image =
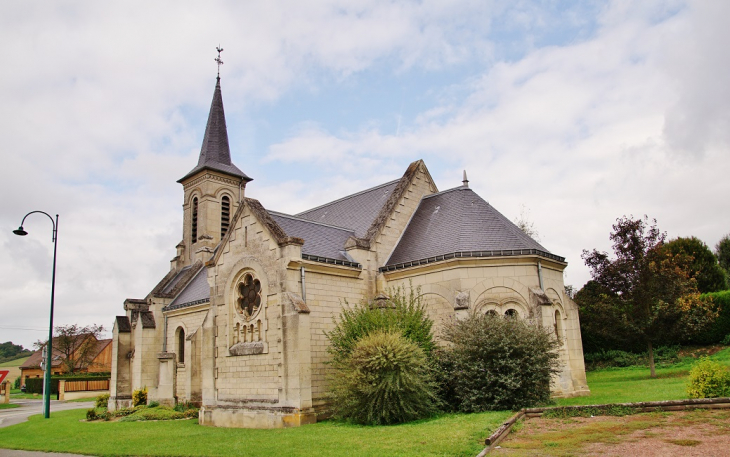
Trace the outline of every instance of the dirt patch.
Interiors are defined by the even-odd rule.
[[[705,347],[686,347],[681,349],[678,353],[679,357],[691,357],[698,358],[704,356],[711,356],[725,348],[725,346],[707,346]]]
[[[684,456],[730,456],[730,410],[693,410],[695,411],[646,413],[620,417],[601,417],[560,419],[531,418],[518,424],[506,439],[500,443],[500,448],[493,450],[489,455],[500,456],[633,456],[661,457]]]

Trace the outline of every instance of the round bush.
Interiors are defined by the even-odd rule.
[[[690,371],[687,391],[689,398],[708,398],[721,397],[730,395],[730,374],[724,366],[706,357],[703,357],[693,365]]]
[[[389,298],[381,303],[371,301],[351,307],[347,306],[343,308],[338,320],[333,318],[335,325],[332,331],[326,334],[330,343],[328,350],[334,362],[339,362],[348,359],[356,344],[364,337],[378,331],[389,331],[398,333],[408,340],[413,342],[421,348],[429,358],[435,346],[432,331],[433,322],[428,316],[420,296],[420,290],[411,288],[408,294],[403,287],[388,289]]]
[[[530,324],[522,319],[473,314],[467,318],[447,325],[444,331],[444,340],[451,343],[439,352],[441,396],[453,410],[468,412],[515,409],[548,403],[550,399],[550,385],[552,377],[560,371],[557,351],[559,344],[549,329]]]
[[[354,346],[350,355],[343,360],[333,363],[335,369],[330,384],[333,416],[362,424],[391,424],[405,422],[429,416],[437,411],[438,399],[435,392],[436,386],[424,351],[416,344],[393,331],[378,331],[362,337]]]

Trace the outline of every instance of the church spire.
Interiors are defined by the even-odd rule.
[[[218,74],[215,88],[198,163],[191,171],[177,182],[180,182],[205,169],[209,169],[224,173],[242,179],[247,182],[252,180],[232,163],[230,153],[225,116],[221,92],[220,75]],[[220,70],[220,52],[224,49],[218,48],[219,55],[216,61]]]

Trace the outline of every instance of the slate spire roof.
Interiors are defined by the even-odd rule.
[[[514,255],[528,252],[564,260],[552,254],[536,241],[528,236],[513,223],[468,187],[462,186],[423,197],[401,239],[386,263],[386,267],[420,261],[431,258],[450,255],[467,256]]]
[[[202,170],[207,169],[214,170],[220,172],[242,179],[247,182],[253,180],[235,166],[231,161],[225,116],[221,92],[220,77],[217,77],[217,80],[205,132],[198,163],[193,169],[177,182],[181,182],[189,177]]]

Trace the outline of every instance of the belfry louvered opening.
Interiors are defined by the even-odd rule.
[[[223,196],[221,202],[221,239],[227,232],[229,227],[230,221],[230,200],[228,196]]]
[[[191,231],[192,243],[196,243],[198,236],[197,237],[198,208],[198,201],[197,197],[194,197],[192,205],[192,212]]]

